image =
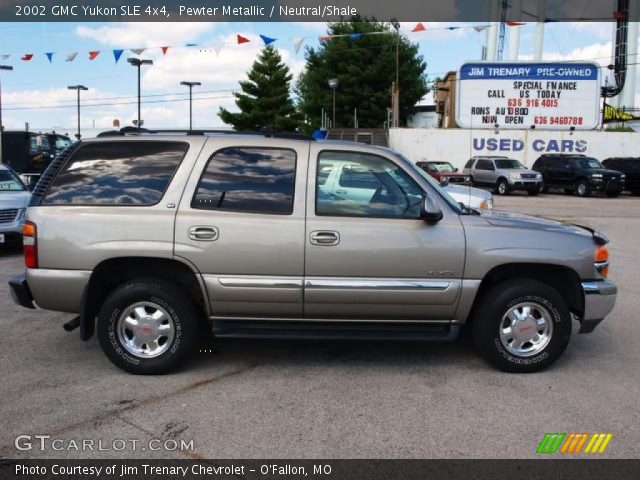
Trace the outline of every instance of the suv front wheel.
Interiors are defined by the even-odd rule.
[[[104,303],[98,316],[97,329],[98,338],[103,351],[114,364],[125,371],[136,374],[162,374],[175,369],[193,350],[198,339],[200,322],[198,312],[192,300],[176,285],[165,280],[149,278],[129,281],[120,286],[110,294]]]
[[[522,279],[505,281],[492,287],[484,296],[477,309],[473,323],[473,335],[475,344],[490,362],[503,371],[518,373],[534,372],[545,368],[559,358],[564,351],[569,341],[571,333],[571,316],[565,300],[556,290],[540,282],[533,280]]]
[[[499,179],[497,183],[496,190],[499,195],[508,195],[509,193],[509,185],[506,179]]]

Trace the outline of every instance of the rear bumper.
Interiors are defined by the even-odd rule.
[[[26,274],[24,274],[14,277],[8,281],[12,298],[15,303],[26,308],[35,309],[32,295],[26,280]]]
[[[590,333],[614,308],[617,296],[617,287],[614,283],[607,280],[601,280],[597,281],[582,282],[583,293],[584,291],[585,306],[584,313],[581,320],[581,327],[578,333]]]

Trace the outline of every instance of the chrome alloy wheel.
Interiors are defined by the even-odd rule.
[[[551,315],[547,309],[537,303],[525,302],[516,305],[509,309],[502,319],[499,329],[500,340],[505,349],[512,354],[521,357],[531,357],[541,352],[550,342],[553,330],[553,324]]]
[[[175,326],[172,318],[164,308],[152,302],[145,301],[134,304],[124,310],[117,323],[117,333],[119,341],[128,352],[139,358],[153,358],[162,354],[171,346],[175,333]]]

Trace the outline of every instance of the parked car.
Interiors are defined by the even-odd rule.
[[[453,167],[451,163],[443,161],[420,161],[416,163],[416,165],[431,175],[438,181],[452,184],[469,185],[470,183],[470,177],[469,175],[458,172],[458,169]]]
[[[501,195],[508,195],[511,191],[521,190],[526,191],[531,195],[536,195],[540,192],[541,176],[537,173],[524,167],[518,160],[497,156],[477,156],[470,159],[466,164],[464,168],[463,173],[470,175],[472,186],[478,186],[495,188],[496,192]]]
[[[582,197],[590,196],[592,192],[603,192],[609,197],[617,197],[624,190],[625,174],[618,171],[606,169],[597,159],[583,155],[571,154],[547,154],[539,157],[535,162],[532,169],[542,174],[543,180],[542,190],[546,191],[550,188],[562,188],[568,194],[575,194]]]
[[[1,131],[2,139],[2,163],[8,165],[16,172],[30,174],[39,174],[43,172],[54,157],[72,143],[69,137],[55,133],[43,133],[24,131]]]
[[[560,357],[569,342],[574,317],[580,322],[580,333],[590,333],[614,307],[618,288],[607,278],[609,267],[606,237],[585,227],[532,217],[466,209],[450,198],[433,178],[394,150],[351,142],[322,142],[290,135],[202,133],[178,134],[115,135],[79,141],[54,160],[34,189],[24,228],[25,273],[8,281],[14,300],[22,306],[79,314],[64,326],[69,331],[79,326],[81,339],[88,340],[96,332],[103,351],[114,364],[129,372],[143,374],[162,373],[175,368],[201,343],[205,329],[220,337],[352,338],[441,341],[454,339],[466,324],[481,352],[498,368],[512,372],[531,372],[547,367]]]
[[[606,159],[602,162],[604,167],[610,170],[613,170],[621,172],[625,175],[625,190],[629,190],[633,195],[640,196],[640,157],[631,158],[631,157],[615,157]]]
[[[31,195],[27,188],[18,176],[12,169],[5,165],[0,164],[0,245],[13,244],[19,244],[22,239],[22,230],[24,222],[25,214]]]

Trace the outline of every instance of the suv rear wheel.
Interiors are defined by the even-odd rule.
[[[163,279],[141,279],[130,281],[120,286],[108,296],[102,307],[98,316],[97,329],[98,338],[103,351],[114,364],[125,371],[136,374],[161,374],[175,369],[191,352],[196,345],[200,331],[199,314],[192,300],[176,285]]]
[[[571,333],[571,316],[565,301],[556,290],[540,282],[533,280],[520,279],[505,281],[491,288],[478,306],[473,323],[473,335],[475,344],[490,362],[503,371],[518,373],[534,372],[545,368],[559,358],[564,351],[569,341]]]
[[[582,197],[587,197],[591,195],[591,190],[589,185],[587,181],[585,180],[580,180],[576,185],[575,195]]]

